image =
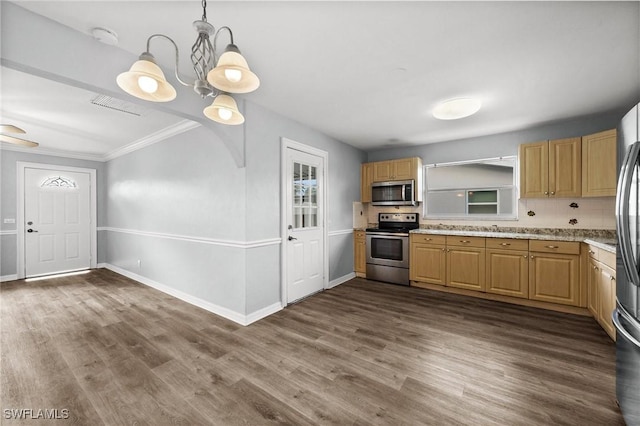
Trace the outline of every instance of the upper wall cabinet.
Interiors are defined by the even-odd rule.
[[[581,156],[581,137],[538,142],[520,145],[519,149],[520,167],[520,198],[543,198],[554,197],[561,198],[580,197],[582,177],[581,170],[582,163]]]
[[[616,151],[617,147],[616,142],[616,129],[605,131],[582,137],[582,197],[588,197],[611,196],[616,196],[616,174],[617,170],[616,165]]]
[[[361,164],[361,202],[371,202],[371,184],[374,182],[380,182],[398,180],[415,180],[416,201],[422,201],[422,160],[418,157],[400,159],[367,163]]]
[[[373,182],[377,182],[399,180],[408,180],[412,179],[416,180],[418,177],[418,172],[422,165],[421,159],[417,157],[408,158],[377,162],[373,162]]]

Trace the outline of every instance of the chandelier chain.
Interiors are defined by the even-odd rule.
[[[207,4],[206,0],[202,0],[202,4],[203,10],[202,20],[206,22],[207,21],[206,10]]]

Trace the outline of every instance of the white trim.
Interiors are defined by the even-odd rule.
[[[155,281],[122,268],[107,263],[103,264],[105,268],[138,282],[175,297],[188,303],[235,322],[241,325],[246,326],[256,321],[274,313],[282,309],[281,303],[277,303],[250,314],[245,315],[232,310],[201,299]]]
[[[351,273],[335,279],[329,282],[327,289],[329,289],[333,288],[350,280],[356,277],[356,276],[355,272],[351,272]]]
[[[0,236],[9,235],[17,235],[17,230],[0,230]]]
[[[37,147],[32,148],[24,147],[7,143],[1,143],[1,150],[21,152],[32,154],[60,157],[100,162],[104,162],[104,156],[100,154],[83,153],[79,153],[71,151],[58,150],[54,149]]]
[[[153,133],[124,146],[116,149],[104,155],[102,161],[108,161],[146,147],[195,128],[200,127],[199,123],[189,120],[182,120],[182,121]]]
[[[16,164],[17,201],[16,212],[17,252],[17,275],[18,279],[25,278],[26,273],[25,268],[25,255],[24,232],[25,228],[24,219],[24,176],[26,168],[74,172],[79,173],[86,173],[90,175],[90,263],[89,268],[95,268],[97,264],[97,176],[96,169],[62,166],[40,163],[36,163],[17,161]]]
[[[0,282],[13,281],[18,279],[17,274],[11,274],[13,275],[8,275],[0,276]]]
[[[329,231],[328,234],[329,237],[341,235],[353,234],[354,230],[352,229],[343,229],[345,230]]]
[[[249,241],[245,242],[241,241],[227,240],[222,240],[205,237],[190,236],[174,234],[146,231],[142,231],[129,229],[109,227],[99,227],[97,231],[104,231],[122,233],[134,235],[176,240],[213,245],[244,249],[248,249],[274,245],[277,245],[281,243],[281,239],[277,238],[261,240]]]
[[[22,152],[33,154],[43,155],[76,159],[100,162],[105,162],[135,151],[185,132],[200,126],[199,123],[189,120],[183,120],[173,125],[153,133],[124,146],[120,147],[105,154],[80,153],[72,151],[61,150],[38,147],[33,148],[23,147],[3,142],[0,146],[2,150]]]
[[[281,189],[280,194],[281,238],[281,242],[286,241],[288,232],[287,225],[286,203],[287,185],[286,179],[287,161],[287,151],[289,148],[296,150],[322,158],[323,162],[322,184],[322,203],[324,211],[322,224],[323,228],[323,288],[328,289],[329,267],[328,244],[328,186],[327,186],[329,165],[328,160],[328,152],[294,141],[285,137],[281,137],[280,176]],[[283,307],[287,306],[287,244],[281,244],[280,268],[281,286],[281,303]]]

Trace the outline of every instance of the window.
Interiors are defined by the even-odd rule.
[[[517,157],[513,156],[452,163],[432,164],[424,166],[425,190],[424,217],[435,219],[512,220],[517,218],[516,196],[517,168]]]

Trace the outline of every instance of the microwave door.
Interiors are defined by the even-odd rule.
[[[638,300],[640,281],[640,277],[638,265],[640,264],[640,228],[639,224],[640,212],[640,179],[639,168],[640,142],[629,146],[620,171],[616,204],[616,214],[618,238],[618,268],[616,292],[619,303],[630,313],[637,318],[639,313],[638,306]]]

